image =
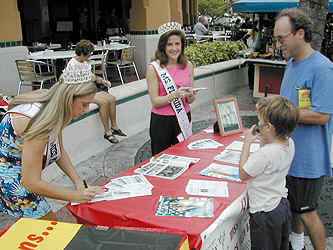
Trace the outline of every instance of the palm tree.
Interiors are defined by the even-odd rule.
[[[302,9],[305,13],[309,15],[313,22],[313,27],[314,27],[312,35],[312,40],[311,44],[314,49],[320,51],[323,39],[324,39],[324,30],[326,22],[326,18],[328,13],[328,5],[329,0],[300,0],[299,3],[299,8],[303,8]]]

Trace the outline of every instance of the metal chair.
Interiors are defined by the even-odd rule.
[[[104,80],[109,80],[107,74],[108,61],[112,55],[111,50],[104,50],[102,54],[96,55],[91,56],[88,62],[92,67],[92,71],[95,75],[103,77]]]
[[[17,95],[19,95],[21,90],[22,85],[23,86],[36,86],[40,87],[40,89],[44,87],[44,82],[53,80],[56,81],[56,73],[55,66],[52,64],[47,63],[42,61],[30,60],[15,60],[20,80],[18,88]]]
[[[194,34],[187,34],[185,37],[185,47],[189,46],[196,43],[197,42]]]
[[[96,75],[100,75],[105,79],[104,75],[102,71],[102,66],[104,54],[106,52],[101,53],[103,54],[98,54],[90,56],[88,62],[92,67],[92,72]]]
[[[120,58],[119,60],[111,61],[107,61],[107,64],[115,65],[117,68],[119,75],[120,75],[121,83],[124,84],[123,75],[122,77],[121,69],[133,67],[134,69],[138,80],[140,80],[135,63],[134,62],[134,53],[135,47],[130,47],[122,49]]]

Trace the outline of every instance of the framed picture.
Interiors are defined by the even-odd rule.
[[[241,132],[242,130],[242,122],[239,113],[237,98],[235,97],[231,97],[233,98],[228,98],[215,100],[215,110],[216,112],[220,135],[223,136]]]

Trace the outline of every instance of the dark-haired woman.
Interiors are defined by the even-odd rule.
[[[180,29],[180,25],[176,23],[169,23],[159,28],[159,33],[163,33],[159,40],[157,49],[152,63],[148,65],[147,74],[147,80],[149,93],[152,105],[151,119],[150,124],[150,131],[152,155],[157,154],[171,146],[185,139],[190,136],[192,132],[191,125],[191,117],[189,104],[195,100],[195,94],[192,89],[193,85],[193,65],[187,59],[184,54],[184,48],[185,38],[184,34]]]
[[[104,129],[104,138],[112,143],[117,143],[120,141],[114,135],[127,136],[119,128],[117,124],[116,111],[116,98],[112,95],[108,93],[103,91],[96,92],[93,102],[99,106],[99,110],[100,118],[102,122]],[[87,64],[90,56],[94,50],[94,45],[88,40],[82,40],[76,44],[75,50],[76,56],[71,59],[68,63],[68,65],[73,65],[82,63]],[[100,77],[94,76],[94,81],[99,84],[101,84],[109,88],[111,87],[111,82],[107,81]],[[109,124],[111,119],[111,125]]]

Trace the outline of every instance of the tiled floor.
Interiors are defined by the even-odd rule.
[[[148,130],[145,130],[135,135],[120,141],[120,143],[113,145],[104,152],[91,158],[86,161],[81,163],[76,166],[80,174],[87,175],[82,178],[90,179],[92,183],[99,184],[103,183],[112,177],[134,166],[134,159],[137,151],[143,143],[149,139]],[[237,96],[240,112],[242,116],[251,115],[255,115],[255,101],[252,97],[252,94],[247,87],[240,88],[233,92],[232,95],[225,97]],[[215,110],[211,102],[192,110],[192,118],[194,122],[197,121],[212,119],[216,119]],[[64,203],[54,201],[51,204],[59,220],[69,222],[75,222],[75,219],[64,206]],[[8,216],[0,213],[0,231],[8,225],[12,224],[16,220]],[[306,249],[313,249],[308,237],[306,237]],[[333,240],[329,237],[327,249],[333,249]],[[102,168],[100,177],[96,177],[96,168]],[[58,184],[64,186],[68,186],[68,181],[64,180],[62,184],[61,179]]]

